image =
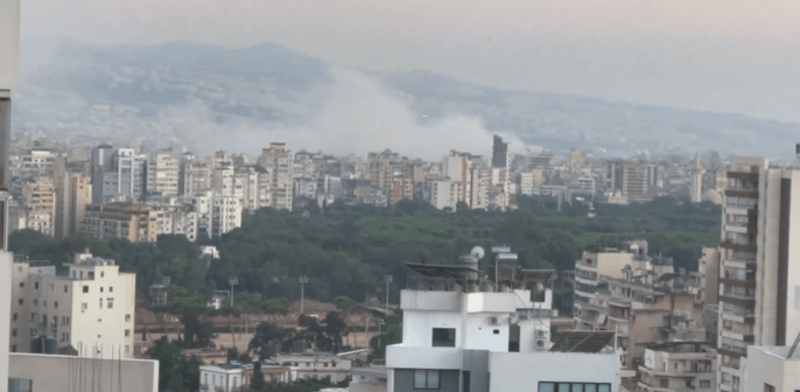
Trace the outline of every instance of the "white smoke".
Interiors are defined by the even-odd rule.
[[[199,101],[177,110],[164,111],[162,115],[170,118],[175,123],[182,123],[186,120],[193,124],[186,135],[201,153],[205,154],[222,149],[229,152],[244,152],[256,156],[272,142],[283,142],[293,150],[321,151],[336,155],[356,154],[364,156],[369,152],[391,149],[411,158],[420,158],[428,160],[439,160],[452,149],[490,157],[493,133],[486,130],[480,118],[460,115],[452,115],[434,123],[420,124],[418,117],[404,100],[387,89],[376,79],[358,72],[338,69],[333,71],[334,83],[320,91],[323,98],[321,108],[314,116],[310,127],[292,127],[274,128],[246,119],[232,126],[222,126],[215,123],[210,109]],[[496,133],[511,143],[512,150],[523,151],[526,145],[517,137],[506,133]]]

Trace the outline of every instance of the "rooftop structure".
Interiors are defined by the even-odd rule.
[[[550,351],[553,345],[550,339],[550,318],[557,314],[552,308],[552,290],[550,282],[554,272],[549,270],[528,270],[520,267],[517,256],[505,247],[494,248],[486,273],[478,266],[485,252],[477,246],[469,255],[461,257],[457,265],[407,264],[416,274],[409,280],[409,288],[401,291],[401,307],[404,313],[402,343],[387,347],[388,391],[409,391],[417,389],[435,389],[459,391],[512,391],[525,387],[541,391],[555,391],[571,383],[600,391],[618,390],[619,357],[604,345],[598,349],[591,343],[577,345],[583,352],[560,350]],[[579,374],[572,370],[577,366],[588,370]]]

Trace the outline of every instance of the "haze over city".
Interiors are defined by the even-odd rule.
[[[207,42],[230,47],[242,47],[264,42],[274,42],[333,63],[365,69],[391,71],[427,69],[466,80],[503,88],[585,95],[633,103],[670,106],[707,111],[740,113],[763,119],[800,122],[800,116],[794,104],[800,97],[800,84],[793,75],[800,56],[800,3],[789,1],[702,1],[608,0],[586,1],[456,0],[387,2],[366,0],[326,1],[305,0],[285,1],[234,0],[223,2],[199,2],[186,0],[121,2],[90,0],[66,0],[53,3],[27,2],[22,6],[22,37],[70,38],[94,43],[142,45],[178,40]]]

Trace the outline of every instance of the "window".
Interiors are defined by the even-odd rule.
[[[104,287],[101,286],[100,288],[100,292],[103,293],[104,291]]]
[[[764,386],[764,392],[774,392],[776,391],[775,387],[765,383]]]
[[[456,332],[454,328],[433,328],[433,336],[432,347],[455,347],[455,338]]]
[[[58,308],[58,301],[54,301],[54,308]]]
[[[500,334],[500,330],[498,329],[494,329],[493,332],[493,334],[498,335]]]
[[[12,332],[12,337],[16,337],[17,335],[17,329],[13,329]]]
[[[19,299],[18,303],[19,305],[23,305],[23,301],[24,303],[23,299]]]
[[[538,392],[611,392],[611,384],[605,383],[604,384],[598,383],[581,383],[559,382],[539,382]]]
[[[102,279],[104,276],[104,271],[101,271],[100,276]],[[101,290],[102,292],[102,289]]]
[[[438,370],[414,370],[414,389],[432,390],[436,390],[440,389],[440,375]]]
[[[13,321],[17,321],[18,319],[18,315],[19,314],[15,313],[13,315]]]
[[[130,335],[130,331],[131,330],[127,329],[125,331],[125,337],[129,337]]]
[[[12,345],[11,348],[11,352],[17,352],[17,347],[16,345]]]
[[[88,293],[89,291],[89,286],[85,285],[83,287],[83,293]]]
[[[131,320],[131,316],[130,314],[126,314],[125,319],[126,322],[130,322]]]
[[[64,285],[64,293],[68,293],[68,286],[66,285]]]
[[[700,389],[707,389],[711,388],[711,381],[709,380],[700,380],[699,385]]]
[[[37,291],[39,288],[39,282],[35,282],[34,285],[34,287]]]
[[[25,282],[20,282],[19,285],[20,288],[24,288]]]
[[[81,306],[81,310],[84,311],[88,309],[88,303],[83,302]]]
[[[99,299],[99,308],[102,309],[103,307],[103,299],[101,299],[103,298]]]
[[[112,309],[113,307],[113,298],[108,298],[107,301],[107,307],[108,309]]]
[[[110,293],[113,292],[113,286],[109,286],[109,291]]]
[[[33,301],[33,305],[36,306],[38,306],[38,299],[34,299]]]
[[[668,388],[669,386],[669,380],[665,378],[661,378],[659,381],[659,384],[661,388]]]

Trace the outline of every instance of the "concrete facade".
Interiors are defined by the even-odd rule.
[[[133,356],[135,305],[135,274],[119,273],[119,267],[112,261],[94,258],[89,253],[77,256],[75,263],[67,264],[69,271],[67,276],[56,275],[55,267],[34,265],[26,262],[14,262],[10,317],[11,325],[10,338],[11,352],[31,352],[33,338],[43,337],[52,340],[59,349],[71,347],[77,351],[79,356],[111,359],[118,357],[128,358]]]
[[[750,346],[747,350],[746,368],[744,386],[744,391],[771,392],[794,392],[800,390],[800,356],[796,352],[792,357],[788,356],[791,347],[778,347]]]
[[[32,386],[34,391],[80,391],[103,390],[107,389],[124,392],[157,392],[159,381],[159,362],[154,360],[82,358],[70,356],[26,354],[16,353],[10,355],[9,377],[14,380],[16,385],[25,384]]]

